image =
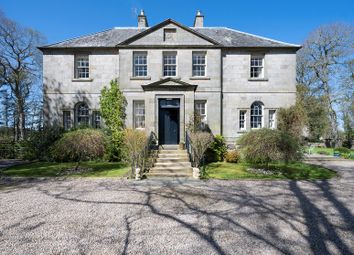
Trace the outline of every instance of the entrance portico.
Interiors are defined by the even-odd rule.
[[[149,107],[146,108],[146,127],[147,131],[154,131],[158,136],[159,144],[178,144],[185,141],[185,129],[187,124],[194,112],[194,93],[197,87],[196,85],[192,85],[173,78],[167,78],[141,87],[145,90],[145,98],[149,103]]]

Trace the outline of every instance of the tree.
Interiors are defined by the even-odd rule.
[[[303,85],[297,85],[297,101],[302,105],[305,112],[307,121],[306,122],[309,140],[317,142],[323,137],[327,135],[330,124],[330,120],[329,120],[325,104],[321,97],[317,97],[312,95],[308,87]]]
[[[109,88],[105,87],[102,89],[100,99],[100,109],[104,122],[108,129],[110,134],[110,141],[109,152],[111,160],[122,160],[124,155],[124,133],[126,114],[125,112],[127,103],[125,98],[123,94],[120,90],[117,80],[111,80]]]
[[[304,128],[307,121],[307,118],[306,113],[304,109],[301,104],[297,103],[297,104],[288,108],[283,108],[279,109],[278,114],[278,124],[277,126],[279,130],[285,133],[287,133],[300,140],[303,134]]]
[[[298,84],[308,87],[314,97],[319,98],[323,101],[330,123],[328,136],[336,144],[338,144],[338,120],[337,109],[342,96],[346,94],[348,88],[344,86],[340,83],[341,77],[346,77],[354,75],[349,69],[353,54],[354,31],[353,26],[341,24],[331,24],[322,26],[311,33],[301,49],[298,53],[297,80]]]
[[[350,119],[350,114],[351,113],[348,112],[344,113],[344,137],[343,146],[349,148],[349,149],[352,147],[354,138],[354,130],[352,122],[353,120]]]
[[[0,86],[6,86],[10,89],[15,105],[15,124],[15,140],[24,140],[26,123],[26,105],[34,84],[39,81],[41,67],[41,53],[36,47],[44,41],[43,36],[37,31],[30,28],[23,27],[15,22],[9,19],[0,11]]]

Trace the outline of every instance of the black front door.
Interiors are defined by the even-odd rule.
[[[160,144],[179,144],[179,99],[160,99],[159,102],[159,140]]]

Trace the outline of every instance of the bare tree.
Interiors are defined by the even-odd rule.
[[[330,127],[329,136],[337,145],[338,141],[338,118],[337,114],[339,103],[347,92],[348,86],[342,86],[340,77],[348,77],[352,75],[350,68],[350,64],[353,57],[354,30],[353,26],[341,24],[331,24],[320,27],[311,33],[305,42],[302,49],[298,52],[298,58],[297,79],[298,83],[308,87],[313,95],[322,99],[325,105],[330,122]]]
[[[37,31],[30,28],[23,27],[15,22],[9,19],[0,11],[0,86],[6,86],[10,89],[15,105],[15,121],[14,125],[15,129],[15,139],[19,140],[23,139],[25,135],[26,119],[26,104],[31,93],[34,84],[39,81],[41,67],[40,69],[41,57],[40,52],[36,47],[40,45],[44,40],[42,35]]]

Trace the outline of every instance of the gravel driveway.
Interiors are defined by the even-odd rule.
[[[342,177],[327,181],[310,182],[306,181],[189,181],[147,180],[141,182],[113,179],[66,179],[35,180],[0,188],[0,254],[7,254],[245,254],[354,254],[354,161],[329,161],[317,163],[327,165],[340,171]]]

